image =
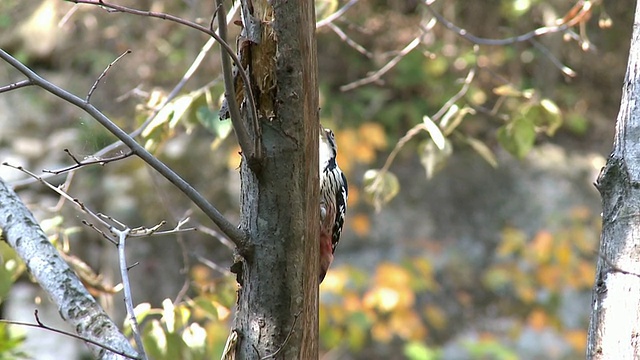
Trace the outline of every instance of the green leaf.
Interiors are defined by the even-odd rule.
[[[383,172],[375,169],[371,169],[366,171],[363,177],[363,182],[365,198],[369,203],[373,204],[377,211],[379,211],[382,205],[386,204],[396,196],[400,189],[399,181],[395,175],[387,171]]]
[[[407,359],[412,360],[435,360],[440,358],[438,351],[432,349],[425,345],[423,342],[413,341],[406,344],[404,348],[404,354]]]
[[[497,137],[500,144],[513,155],[521,159],[530,151],[534,144],[535,140],[535,128],[533,122],[529,119],[524,117],[520,117],[507,124],[499,128],[497,132]]]
[[[213,111],[207,106],[200,106],[196,112],[196,117],[202,126],[203,126],[214,134],[219,138],[224,139],[228,137],[232,130],[232,125],[231,121],[219,121],[219,111]]]
[[[558,106],[552,101],[548,99],[544,99],[539,103],[540,112],[539,117],[535,118],[535,125],[541,127],[545,132],[549,136],[553,136],[558,128],[562,125],[563,120],[562,115]]]

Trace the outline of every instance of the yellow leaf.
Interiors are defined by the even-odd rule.
[[[553,242],[553,237],[551,233],[543,230],[539,232],[532,241],[530,245],[530,252],[535,260],[539,262],[545,262],[550,259]]]
[[[587,334],[585,330],[579,329],[575,329],[577,330],[572,330],[566,331],[563,335],[565,339],[573,348],[577,352],[583,353],[586,348],[587,340]]]
[[[339,294],[343,293],[346,284],[349,278],[348,271],[343,267],[339,268],[334,268],[330,269],[321,285],[322,292],[331,292]]]
[[[407,270],[395,264],[389,262],[385,262],[378,266],[375,277],[376,284],[380,285],[384,285],[396,288],[403,287],[407,287],[410,282],[411,276]]]
[[[366,293],[364,297],[363,303],[366,309],[374,309],[383,312],[391,312],[397,307],[400,302],[400,295],[398,291],[394,289],[388,287],[378,286]]]
[[[413,340],[418,340],[423,339],[426,335],[426,330],[419,316],[414,311],[411,310],[396,312],[390,317],[389,324],[395,334],[404,339]]]
[[[359,134],[363,141],[371,145],[374,149],[379,150],[386,148],[387,142],[386,135],[382,126],[376,123],[368,122],[360,126],[359,130]]]
[[[573,253],[571,245],[566,240],[562,243],[558,245],[555,251],[555,256],[560,266],[565,268],[569,266],[573,257]]]

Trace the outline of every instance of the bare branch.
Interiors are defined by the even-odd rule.
[[[0,93],[6,92],[18,89],[24,87],[34,85],[32,81],[28,80],[24,80],[4,86],[0,87]]]
[[[117,231],[118,239],[118,255],[120,267],[120,271],[123,287],[125,307],[128,315],[128,319],[130,323],[137,349],[143,359],[147,359],[137,321],[135,314],[132,297],[131,286],[128,275],[129,269],[126,262],[126,254],[125,249],[126,239],[129,235],[130,229],[128,228],[123,231]]]
[[[564,64],[543,45],[538,41],[533,38],[528,41],[552,62],[563,74],[570,77],[574,77],[577,75],[575,71]]]
[[[189,68],[178,83],[171,91],[159,106],[157,106],[141,125],[135,130],[129,134],[130,137],[135,138],[140,135],[163,108],[178,95],[192,76],[202,63],[208,53],[216,42],[215,37],[210,37],[206,43],[205,43]],[[118,140],[95,153],[93,156],[99,158],[111,152],[125,144],[122,141]],[[33,179],[29,178],[24,180],[16,181],[12,183],[14,189],[19,189],[33,183]],[[227,16],[227,23],[230,23],[238,10],[241,2],[236,2]],[[49,174],[42,177],[44,178],[53,177],[55,174]],[[80,5],[77,4],[73,7],[75,8]]]
[[[326,18],[316,22],[316,29],[318,29],[322,28],[322,27],[330,24],[334,21],[340,17],[350,8],[358,2],[360,0],[351,0],[341,8]]]
[[[119,352],[113,353],[91,343],[89,347],[96,358],[107,359],[114,359],[121,353],[130,354],[129,357],[136,358],[135,351],[124,336],[100,306],[82,284],[80,280],[61,257],[58,252],[48,239],[33,216],[19,199],[17,195],[0,180],[0,227],[3,231],[3,237],[7,242],[25,262],[30,274],[34,277],[51,300],[55,303],[62,318],[71,325],[77,335],[91,339],[98,340],[97,333],[102,343]]]
[[[246,95],[250,113],[254,118],[256,123],[258,121],[257,114],[257,110],[253,93],[250,84],[249,79],[236,54],[226,41],[213,30],[193,22],[168,14],[150,11],[144,11],[106,2],[101,0],[66,0],[78,4],[86,4],[99,6],[117,12],[121,12],[141,16],[157,18],[174,22],[197,30],[207,34],[216,39],[220,44],[223,50],[234,62],[243,81],[244,90]],[[219,24],[223,22],[223,13],[218,18]],[[222,33],[223,29],[219,27],[219,31]],[[243,143],[239,141],[242,148]],[[243,152],[248,149],[243,148]],[[253,155],[251,152],[249,155]]]
[[[113,353],[127,358],[136,360],[140,360],[142,358],[135,356],[131,355],[119,350],[88,338],[81,336],[62,330],[50,327],[44,324],[39,318],[37,308],[34,312],[34,315],[36,323],[29,323],[25,322],[2,319],[0,319],[0,323],[29,327],[38,328],[73,338],[89,343],[109,351]]]
[[[109,64],[104,70],[101,74],[96,80],[89,91],[85,99],[85,100],[88,104],[92,95],[95,90],[96,90],[99,83],[106,75],[107,73],[113,65],[125,56],[133,52],[129,49],[128,49]]]
[[[54,95],[80,108],[90,115],[131,149],[132,152],[146,162],[183,192],[190,199],[237,245],[241,253],[248,251],[248,235],[229,222],[226,218],[187,182],[162,162],[151,154],[101,112],[94,106],[75,95],[55,85],[41,77],[26,66],[0,48],[0,57],[22,73],[37,85]]]
[[[340,91],[348,91],[364,85],[379,81],[381,77],[394,67],[405,56],[414,49],[420,44],[420,35],[414,39],[404,48],[390,61],[384,66],[380,69],[371,75],[348,84],[340,87]]]
[[[259,134],[256,130],[258,121],[257,112],[251,112],[251,121],[256,128],[254,131],[254,143],[252,144],[244,122],[243,122],[235,95],[234,78],[232,72],[232,68],[227,55],[225,52],[221,52],[221,59],[224,78],[225,90],[225,94],[228,104],[229,112],[233,126],[241,148],[244,155],[258,160],[262,158],[261,140]],[[222,0],[216,0],[217,8],[220,14],[218,17],[218,26],[220,34],[220,38],[226,42],[227,34],[226,22],[224,18],[226,14]],[[235,64],[239,73],[244,73],[242,66],[239,62]]]
[[[328,23],[327,26],[332,30],[344,41],[350,46],[360,53],[364,55],[369,58],[373,58],[373,54],[367,50],[362,46],[353,40],[344,33],[344,31],[336,25],[332,23]]]
[[[55,174],[59,174],[71,171],[87,165],[98,164],[103,166],[108,163],[124,159],[129,157],[133,155],[133,152],[130,151],[119,155],[108,158],[96,158],[93,156],[89,157],[91,160],[85,160],[80,161],[67,149],[62,150],[67,153],[71,157],[75,164],[61,169],[55,170],[50,170],[44,169],[43,172],[48,173]]]
[[[500,46],[512,44],[519,42],[527,41],[533,38],[552,33],[563,32],[578,24],[584,22],[592,10],[593,3],[589,1],[585,1],[579,2],[582,4],[580,9],[572,17],[562,20],[559,25],[541,27],[527,33],[520,35],[503,39],[492,39],[479,37],[471,34],[466,30],[455,25],[433,9],[432,5],[436,0],[424,0],[423,3],[429,12],[433,16],[443,25],[449,30],[452,31],[461,37],[475,44],[484,45]]]
[[[371,186],[376,187],[379,181],[381,181],[384,175],[389,169],[395,158],[402,148],[414,137],[422,131],[428,131],[424,123],[425,122],[420,122],[407,131],[405,135],[397,142],[394,148],[387,158],[383,166],[379,172]],[[471,68],[464,80],[463,85],[459,91],[446,102],[432,118],[433,122],[440,120],[454,104],[466,94],[475,76],[477,69],[477,62],[474,67]],[[478,46],[474,46],[474,50],[477,56],[479,50]]]

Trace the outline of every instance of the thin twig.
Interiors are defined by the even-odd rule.
[[[215,230],[208,227],[202,225],[197,227],[197,231],[198,231],[211,236],[218,240],[221,243],[227,247],[232,250],[234,249],[234,244],[223,234],[222,234]]]
[[[126,239],[129,235],[130,229],[128,228],[121,231],[117,230],[118,240],[118,254],[120,269],[120,271],[123,287],[125,307],[128,315],[137,349],[143,359],[147,359],[147,358],[138,325],[137,319],[135,315],[131,289],[131,285],[129,279],[129,269],[126,263],[126,254],[125,249]]]
[[[67,149],[62,150],[67,153],[72,159],[76,164],[69,166],[56,170],[51,170],[43,169],[42,171],[46,173],[56,174],[56,175],[74,170],[83,166],[98,164],[103,166],[108,163],[124,159],[129,157],[133,155],[133,152],[130,151],[119,155],[108,158],[94,158],[92,155],[91,160],[85,160],[80,161]]]
[[[255,142],[252,145],[249,134],[243,121],[240,113],[239,106],[235,97],[235,92],[234,79],[231,64],[227,55],[225,52],[220,52],[225,88],[225,94],[233,127],[235,132],[241,149],[244,155],[250,158],[262,159],[259,133],[254,129],[254,138]],[[220,15],[218,18],[218,27],[220,34],[220,38],[226,42],[227,34],[226,22],[223,17],[225,16],[225,8],[222,0],[216,0],[217,8]],[[257,124],[258,119],[256,114],[251,113],[251,122]],[[241,63],[236,63],[237,69],[240,73],[244,72]]]
[[[195,189],[186,181],[162,162],[151,154],[101,112],[96,107],[73,94],[55,85],[41,77],[26,66],[0,48],[0,57],[23,74],[37,85],[52,94],[80,108],[90,115],[131,149],[131,151],[143,160],[162,175],[179,189],[205,213],[238,247],[241,254],[248,251],[248,235],[232,224]]]
[[[372,188],[376,188],[379,183],[382,179],[384,175],[389,169],[395,158],[402,148],[416,135],[423,131],[427,131],[427,127],[425,126],[424,122],[420,122],[407,131],[405,135],[397,142],[394,148],[387,158],[384,164],[371,185]],[[439,120],[454,104],[466,94],[475,76],[477,69],[477,61],[474,66],[469,71],[460,90],[445,103],[433,117],[430,118],[435,122]],[[474,51],[477,55],[479,48],[474,45]]]
[[[141,134],[165,106],[179,94],[206,57],[206,56],[217,40],[211,36],[202,48],[189,68],[185,73],[179,82],[171,91],[159,106],[155,107],[152,112],[140,126],[129,134],[130,137],[135,138]],[[111,152],[125,144],[119,140],[94,153],[93,157],[101,157]],[[33,183],[33,178],[26,178],[28,179],[12,182],[12,188],[19,189]],[[227,23],[230,23],[238,10],[241,2],[236,2],[227,16]],[[48,174],[42,177],[47,178],[55,176],[54,174]],[[79,6],[77,3],[75,6]]]
[[[420,44],[420,35],[414,39],[383,67],[371,75],[348,84],[340,87],[340,90],[344,92],[351,90],[364,85],[379,81],[381,77],[394,67],[406,55],[414,49]]]
[[[0,323],[29,327],[38,328],[80,340],[91,344],[104,349],[115,354],[131,359],[137,360],[141,360],[141,358],[133,355],[128,354],[124,352],[108,346],[88,338],[83,337],[73,333],[51,327],[46,325],[39,319],[38,310],[34,310],[34,315],[36,323],[30,323],[12,320],[0,319]]]
[[[101,216],[101,214],[94,212],[78,199],[71,196],[60,188],[53,185],[37,175],[21,166],[17,166],[4,162],[2,165],[10,167],[20,171],[35,179],[43,184],[47,187],[55,192],[62,197],[73,203],[84,213],[88,215],[110,231],[112,230],[112,225],[106,222]],[[115,244],[115,240],[108,237],[105,232],[99,229],[92,224],[86,222],[82,222],[96,230],[110,241]]]
[[[529,38],[529,42],[544,55],[566,76],[573,77],[577,76],[577,73],[572,69],[565,65],[543,45],[538,41],[534,38],[530,39]]]
[[[0,87],[0,93],[2,93],[18,89],[20,88],[34,85],[33,81],[26,79],[28,80],[22,80],[18,82],[14,83],[4,86]]]
[[[470,69],[468,73],[463,82],[463,85],[458,92],[447,101],[441,108],[432,118],[433,121],[438,121],[449,109],[453,105],[467,93],[474,78],[478,67],[477,62],[475,62],[474,66]],[[477,59],[479,50],[479,46],[474,46],[474,52]]]
[[[88,104],[90,101],[90,99],[94,91],[96,90],[99,83],[106,75],[113,65],[125,56],[133,52],[129,49],[128,49],[114,60],[107,66],[96,80],[90,89],[86,96],[85,100]]]
[[[254,116],[257,122],[257,110],[253,93],[250,84],[248,76],[243,68],[241,63],[233,50],[228,43],[221,38],[215,31],[196,23],[169,14],[157,12],[140,10],[110,3],[100,0],[65,0],[77,4],[86,4],[99,6],[103,8],[110,9],[117,12],[121,12],[139,16],[150,17],[171,21],[197,30],[207,34],[214,38],[218,41],[222,48],[231,58],[236,66],[243,81],[244,88],[249,107],[250,113]],[[217,18],[222,22],[222,15]]]
[[[360,53],[364,55],[369,58],[373,58],[373,54],[367,50],[362,46],[353,40],[340,28],[336,25],[332,23],[328,23],[327,26],[333,31],[344,41],[350,46]]]
[[[318,29],[322,28],[322,27],[330,24],[334,21],[340,17],[350,8],[358,2],[360,0],[351,0],[341,8],[326,18],[316,22],[316,29]]]
[[[461,37],[475,44],[495,46],[502,46],[530,40],[530,39],[552,33],[562,32],[584,21],[586,16],[592,11],[592,3],[588,1],[584,1],[582,6],[575,16],[560,24],[553,26],[549,26],[541,27],[521,35],[516,36],[503,39],[492,39],[479,37],[471,34],[466,30],[455,25],[433,9],[432,5],[436,0],[424,0],[423,3],[429,12],[433,16],[448,29],[452,31]]]
[[[196,254],[195,256],[197,260],[203,264],[211,269],[219,272],[224,275],[231,275],[231,271],[228,268],[218,265],[214,262],[205,258],[205,257]]]

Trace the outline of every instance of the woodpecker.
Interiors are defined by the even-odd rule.
[[[323,281],[327,271],[333,260],[336,247],[338,245],[343,227],[347,208],[348,188],[346,178],[336,162],[337,151],[337,147],[333,130],[321,128],[320,132],[319,149],[320,205],[320,263],[319,284]]]

